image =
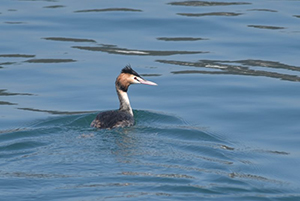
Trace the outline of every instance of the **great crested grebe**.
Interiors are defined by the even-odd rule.
[[[115,85],[118,96],[120,102],[120,106],[119,110],[115,110],[100,112],[96,117],[91,124],[92,127],[103,129],[108,128],[110,129],[120,127],[126,127],[134,125],[134,120],[133,113],[127,93],[128,87],[132,84],[139,84],[154,85],[158,85],[155,83],[144,79],[128,65],[122,69],[121,74],[116,78]]]

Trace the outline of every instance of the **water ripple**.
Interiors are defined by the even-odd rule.
[[[208,1],[178,1],[176,2],[172,2],[168,3],[169,5],[182,6],[223,6],[240,5],[248,5],[252,3],[244,2],[224,2]]]
[[[205,40],[209,40],[205,38],[186,37],[160,37],[158,38],[157,39],[157,40],[170,41],[192,41]]]
[[[20,58],[26,58],[35,57],[35,55],[21,54],[1,54],[0,57],[5,57]]]
[[[70,115],[61,115],[37,121],[22,129],[15,129],[8,131],[2,131],[0,137],[0,156],[6,159],[5,164],[10,163],[10,170],[1,163],[2,169],[0,173],[7,183],[16,178],[37,180],[41,183],[54,183],[59,182],[61,178],[73,180],[55,187],[62,190],[76,190],[84,188],[87,192],[106,189],[103,197],[114,197],[111,192],[132,192],[124,197],[140,197],[145,195],[174,197],[181,196],[201,197],[212,196],[223,198],[233,196],[238,192],[244,192],[250,196],[249,189],[259,193],[259,189],[253,189],[256,183],[274,185],[274,191],[277,191],[278,186],[287,185],[282,181],[257,174],[255,171],[241,171],[239,166],[254,166],[249,157],[250,152],[235,148],[236,145],[219,138],[215,134],[210,134],[201,128],[188,125],[184,120],[173,115],[140,110],[134,110],[136,125],[128,128],[107,130],[99,130],[88,127],[97,113],[93,113]],[[271,152],[254,151],[255,154],[267,154]],[[120,195],[114,193],[115,197],[123,197],[124,193]],[[261,191],[263,196],[269,193],[265,191]],[[137,193],[136,188],[145,193]],[[246,162],[247,156],[250,161]],[[77,168],[81,170],[79,174]]]
[[[33,63],[65,63],[72,62],[76,62],[76,60],[72,59],[29,59],[31,60],[27,60],[24,62]]]
[[[226,12],[212,12],[208,13],[177,13],[178,15],[190,17],[196,17],[211,16],[237,16],[242,15],[242,13]]]
[[[272,30],[285,29],[285,27],[272,26],[266,25],[248,25],[248,27],[256,28],[261,29],[268,29]]]
[[[213,69],[216,71],[195,70],[191,70],[173,71],[172,74],[225,74],[223,75],[229,74],[236,75],[257,76],[261,76],[280,79],[289,81],[300,82],[300,77],[296,75],[292,74],[286,74],[275,72],[268,71],[267,68],[282,69],[293,71],[300,71],[300,67],[284,64],[277,62],[272,61],[254,60],[249,59],[249,60],[230,61],[214,60],[203,60],[196,62],[181,61],[169,60],[156,60],[157,62],[176,65],[187,66],[197,67],[197,68],[201,67],[202,68]],[[262,67],[267,69],[263,70],[250,69],[249,67],[257,67],[257,66]],[[226,63],[237,63],[243,65],[238,65],[228,64]]]
[[[180,51],[176,50],[172,51],[154,50],[140,50],[134,49],[120,48],[116,46],[108,45],[104,45],[95,47],[91,46],[73,46],[73,48],[91,51],[98,51],[105,52],[111,54],[129,55],[144,56],[167,56],[179,54],[198,54],[207,53],[209,52],[201,51]]]
[[[91,39],[87,39],[75,38],[59,37],[47,37],[42,39],[56,41],[71,42],[96,42],[95,40]]]
[[[107,8],[103,9],[95,9],[81,10],[73,11],[76,13],[80,13],[95,12],[111,12],[115,11],[130,12],[141,12],[143,11],[139,9],[125,8]]]

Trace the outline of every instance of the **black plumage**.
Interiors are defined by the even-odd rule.
[[[130,65],[125,66],[122,70],[121,73],[125,73],[130,74],[140,77],[141,77],[137,72],[132,69]]]
[[[96,117],[91,124],[92,127],[101,128],[111,128],[109,129],[120,127],[126,127],[134,125],[134,120],[133,116],[129,113],[124,111],[117,110],[113,110],[111,111],[107,111],[99,113]]]

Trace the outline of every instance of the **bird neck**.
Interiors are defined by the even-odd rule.
[[[129,113],[133,116],[132,108],[131,107],[127,92],[126,92],[122,90],[117,87],[116,88],[116,89],[118,96],[120,104],[120,108],[119,109],[120,111],[124,111]]]

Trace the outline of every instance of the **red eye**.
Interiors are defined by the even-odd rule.
[[[136,77],[133,78],[138,81],[138,78]]]

